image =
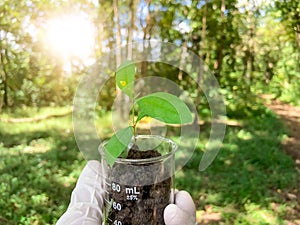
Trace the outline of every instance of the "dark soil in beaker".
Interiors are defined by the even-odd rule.
[[[173,177],[166,177],[166,171],[161,163],[150,163],[140,166],[129,166],[127,167],[121,164],[115,164],[112,169],[111,178],[111,187],[109,191],[109,198],[113,205],[108,213],[108,224],[115,225],[164,225],[163,213],[165,208],[170,202],[170,200]],[[134,159],[143,159],[156,157],[160,156],[160,153],[154,150],[142,151],[131,149],[128,153],[127,158]],[[146,184],[144,185],[138,185],[138,183]]]

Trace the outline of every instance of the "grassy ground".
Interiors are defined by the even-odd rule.
[[[267,111],[265,115],[258,116],[247,120],[239,121],[239,125],[233,126],[227,126],[227,130],[222,150],[221,151],[212,165],[205,172],[201,173],[196,170],[199,159],[201,157],[200,153],[196,153],[194,157],[177,178],[178,187],[188,189],[192,194],[197,204],[198,212],[198,219],[201,224],[228,224],[251,225],[255,224],[260,225],[287,224],[292,225],[300,217],[296,213],[297,202],[295,198],[297,191],[297,173],[294,162],[290,156],[286,155],[281,149],[281,142],[286,136],[282,124],[274,114]]]
[[[69,200],[70,193],[83,165],[83,160],[78,151],[72,136],[71,123],[71,117],[50,119],[35,123],[21,123],[17,124],[3,123],[0,124],[0,224],[53,224],[66,208]]]
[[[197,206],[198,220],[205,224],[205,220],[211,224],[249,224],[253,225],[272,224],[285,224],[285,221],[291,218],[296,202],[291,198],[285,198],[292,195],[296,188],[297,176],[293,160],[280,150],[280,144],[285,135],[282,125],[272,113],[268,112],[264,115],[241,121],[235,126],[228,126],[223,147],[220,153],[212,165],[204,172],[198,172],[198,166],[201,155],[201,150],[206,143],[209,131],[209,125],[202,126],[199,146],[196,150],[191,161],[176,176],[176,185],[178,189],[186,189],[192,194]],[[69,202],[70,193],[74,187],[77,178],[85,162],[76,145],[72,132],[71,115],[65,117],[48,119],[39,122],[25,123],[8,123],[0,122],[0,224],[22,224],[26,225],[39,224],[54,224],[59,216],[63,213]],[[43,113],[49,113],[50,109],[40,110],[24,109],[18,112],[12,112],[0,115],[6,118],[39,115]],[[107,126],[101,136],[109,135],[107,117],[103,117],[105,120],[98,122]],[[57,109],[53,112],[59,112],[63,109]]]

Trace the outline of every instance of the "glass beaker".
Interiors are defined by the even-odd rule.
[[[106,142],[102,143],[99,148],[103,169],[103,181],[105,188],[104,214],[103,225],[136,225],[147,224],[164,225],[163,212],[165,207],[169,204],[174,202],[174,189],[175,153],[177,149],[177,145],[169,139],[154,135],[141,135],[135,137],[129,145],[122,157],[117,159],[111,168],[107,163],[105,157],[105,148]]]

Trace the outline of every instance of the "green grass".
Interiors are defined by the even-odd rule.
[[[5,111],[0,113],[1,118],[9,118],[13,116],[13,118],[14,118],[35,117],[47,114],[62,114],[68,112],[71,108],[70,106],[60,107],[41,107],[43,108],[37,107],[28,107],[24,106],[24,107],[10,109],[10,108],[5,110]]]
[[[281,150],[280,143],[285,136],[285,132],[283,126],[276,116],[270,112],[265,113],[267,114],[241,121],[239,126],[227,126],[226,136],[221,151],[211,166],[204,172],[197,171],[197,166],[202,155],[199,150],[194,153],[194,157],[182,171],[177,176],[177,187],[180,189],[186,189],[191,192],[197,204],[198,216],[202,214],[207,207],[211,208],[213,212],[220,212],[222,219],[215,223],[209,224],[241,224],[245,225],[280,224],[285,224],[284,220],[292,217],[289,212],[297,204],[296,201],[286,201],[283,194],[296,190],[297,180],[297,174],[293,160]]]
[[[84,164],[84,160],[77,148],[73,137],[71,125],[71,116],[45,120],[41,122],[12,124],[8,123],[0,123],[0,224],[54,224],[67,207],[69,200],[71,191]]]
[[[285,132],[281,123],[272,113],[268,112],[266,114],[245,120],[239,121],[240,126],[227,126],[225,140],[221,151],[211,166],[205,172],[199,172],[198,167],[201,156],[208,137],[210,125],[201,126],[200,142],[192,158],[184,168],[176,174],[176,188],[185,189],[191,193],[196,203],[198,216],[201,216],[205,209],[221,213],[221,220],[212,224],[238,224],[242,225],[283,224],[290,211],[296,203],[285,199],[281,193],[291,192],[296,189],[297,175],[292,159],[280,149],[280,142],[285,137]],[[84,165],[85,161],[77,148],[72,131],[71,115],[65,117],[48,119],[39,122],[27,123],[0,123],[0,225],[27,224],[54,224],[68,205],[71,192]],[[4,117],[19,117],[40,115],[41,111],[47,113],[49,109],[41,110],[23,109],[24,112],[6,112]],[[99,136],[104,137],[111,133],[109,120],[110,116],[103,116],[95,123],[104,125],[104,129],[99,129]],[[58,112],[63,109],[52,109],[51,112]]]

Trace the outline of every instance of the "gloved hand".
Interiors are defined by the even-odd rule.
[[[166,225],[193,225],[197,224],[196,221],[196,209],[193,201],[192,198],[188,192],[184,191],[176,191],[175,194],[175,204],[170,204],[165,208],[164,213],[164,218]]]
[[[102,186],[101,170],[101,165],[98,161],[92,160],[94,161],[88,161],[87,165],[84,168],[80,175],[75,188],[74,189],[71,196],[71,200],[69,206],[67,210],[57,222],[56,225],[100,225],[102,222],[102,210],[104,189]]]
[[[92,160],[87,163],[82,172],[72,193],[70,204],[67,210],[57,222],[56,225],[100,225],[102,222],[102,211],[104,191],[101,174],[102,169],[101,164],[97,161]],[[175,194],[175,204],[171,204],[167,206],[164,212],[164,218],[166,225],[194,225],[196,220],[195,217],[195,206],[191,197],[186,191],[177,191]]]

